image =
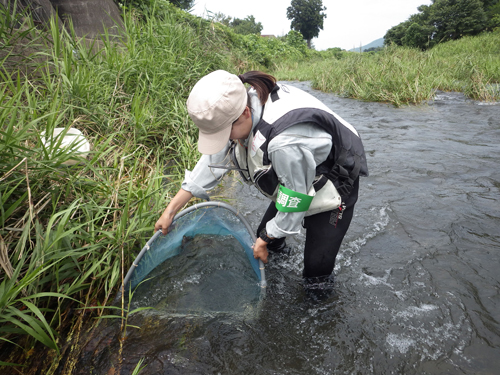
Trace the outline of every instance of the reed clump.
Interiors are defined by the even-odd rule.
[[[192,168],[199,156],[196,148],[197,130],[187,116],[185,101],[192,85],[204,75],[215,69],[232,70],[231,58],[222,40],[211,32],[208,22],[191,17],[187,23],[184,13],[172,7],[160,17],[153,15],[139,19],[133,13],[125,14],[125,32],[117,38],[106,34],[96,41],[81,40],[52,21],[45,31],[36,28],[28,15],[0,10],[0,184],[0,367],[25,360],[41,343],[50,349],[45,358],[61,358],[60,348],[64,346],[64,329],[72,331],[80,319],[103,315],[102,309],[84,309],[106,305],[118,290],[123,278],[136,254],[152,234],[154,224],[169,198],[177,188],[186,168]],[[79,129],[92,146],[86,158],[58,147],[58,140],[49,145],[42,142],[42,134],[51,135],[56,128]],[[19,41],[29,39],[29,47],[24,43],[19,48]]]
[[[313,59],[309,59],[308,63],[293,61],[287,61],[279,65],[274,72],[280,79],[296,79],[312,81],[313,87],[323,91],[336,93],[343,96],[368,101],[390,102],[397,106],[409,104],[417,104],[428,100],[432,100],[437,90],[448,91],[459,91],[473,99],[485,101],[500,101],[500,32],[483,34],[475,37],[468,37],[438,45],[431,50],[425,51],[403,47],[389,46],[378,52],[361,53],[345,52],[339,57],[334,57],[326,51],[317,53]]]

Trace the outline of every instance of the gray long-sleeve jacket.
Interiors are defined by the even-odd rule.
[[[311,187],[316,173],[316,167],[326,160],[332,147],[332,140],[330,134],[311,123],[303,123],[295,125],[284,131],[271,140],[268,147],[269,157],[280,182],[288,188],[300,193],[307,194]],[[204,199],[208,198],[207,191],[215,187],[228,170],[222,169],[209,168],[208,165],[216,165],[227,164],[229,158],[228,153],[230,142],[225,148],[217,154],[211,155],[203,155],[198,162],[193,170],[185,172],[185,178],[182,184],[182,189],[191,192],[194,196]],[[278,212],[275,218],[267,223],[266,229],[269,236],[279,238],[299,233],[305,212]],[[253,127],[257,124],[261,117],[263,107],[255,93],[252,89],[249,93],[251,97]]]

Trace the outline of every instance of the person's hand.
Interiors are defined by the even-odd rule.
[[[254,258],[262,260],[263,263],[267,263],[269,261],[267,260],[268,256],[267,243],[263,240],[261,238],[257,238],[256,243],[252,246]]]
[[[165,210],[161,216],[158,220],[155,225],[155,232],[161,229],[164,236],[168,233],[168,230],[172,223],[176,213],[194,196],[190,192],[186,191],[181,188],[170,202]]]
[[[155,232],[156,232],[161,229],[163,235],[166,235],[170,226],[172,223],[173,219],[173,215],[169,212],[165,211],[155,224]]]

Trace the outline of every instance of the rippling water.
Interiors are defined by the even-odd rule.
[[[184,236],[180,254],[162,263],[153,270],[134,291],[134,295],[131,301],[131,309],[146,307],[151,307],[160,312],[183,314],[226,312],[237,314],[253,313],[254,309],[259,305],[261,298],[261,288],[256,275],[247,257],[245,250],[233,236],[209,235],[201,234],[193,237]]]
[[[91,366],[94,373],[105,374],[113,367],[128,373],[142,357],[148,365],[140,374],[402,374],[495,374],[500,370],[500,202],[500,104],[487,105],[467,100],[459,93],[440,93],[435,101],[424,105],[400,108],[380,103],[365,103],[311,90],[307,83],[289,83],[311,92],[357,128],[364,141],[371,176],[361,180],[360,195],[353,221],[338,258],[336,271],[336,293],[325,301],[315,302],[305,296],[301,284],[303,234],[290,241],[292,253],[289,257],[273,256],[266,267],[268,282],[267,294],[256,316],[246,317],[224,314],[189,315],[177,316],[146,312],[132,317],[129,323],[141,325],[142,330],[130,329],[119,360],[115,324],[102,328],[88,344],[77,367],[85,374]],[[255,228],[268,202],[252,188],[230,180],[225,185],[223,195],[233,197],[231,203],[245,214]]]

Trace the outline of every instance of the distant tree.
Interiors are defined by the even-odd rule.
[[[363,52],[377,52],[382,51],[384,47],[369,47],[371,48],[364,49]]]
[[[326,18],[326,14],[321,13],[327,9],[323,5],[322,0],[292,0],[290,5],[287,9],[287,18],[291,20],[291,28],[294,30],[299,31],[307,42],[309,48],[311,48],[311,40],[319,35],[319,31],[323,29],[324,18]]]
[[[433,0],[431,6],[423,5],[418,7],[419,13],[411,15],[409,19],[389,29],[384,37],[384,45],[393,44],[423,49],[428,49],[438,43],[449,40],[457,39],[467,35],[475,35],[486,29],[493,29],[496,25],[496,11],[500,12],[500,0]],[[483,7],[483,4],[488,6],[488,14]]]
[[[217,13],[213,14],[214,15],[210,17],[213,21],[222,23],[224,25],[229,27],[232,19],[230,16],[226,16],[226,15],[220,12]]]
[[[432,37],[439,42],[449,40],[458,39],[466,35],[476,35],[487,27],[487,18],[483,8],[483,3],[479,0],[437,0],[431,5],[430,20],[430,25],[435,27],[435,31]]]
[[[492,30],[500,27],[500,0],[485,0],[483,1],[484,5],[484,9],[487,15],[488,20],[488,24],[487,26],[489,30]]]
[[[186,10],[190,10],[193,8],[195,1],[196,0],[169,0],[169,2],[181,9]]]
[[[229,25],[236,33],[245,35],[250,34],[260,34],[263,28],[262,24],[259,22],[257,23],[253,15],[250,15],[243,19],[234,18],[230,25]]]
[[[496,14],[491,18],[490,25],[492,29],[500,29],[500,13],[498,14]]]
[[[419,13],[410,16],[409,19],[389,29],[384,37],[384,45],[389,45],[394,44],[402,46],[409,46],[424,49],[429,48],[431,43],[431,37],[435,29],[427,24],[429,24],[430,7],[425,5],[418,6]]]
[[[430,39],[432,35],[432,28],[425,26],[423,26],[417,23],[412,23],[405,31],[401,41],[402,41],[402,45],[410,47],[417,48],[424,50],[429,47]]]
[[[232,28],[235,33],[246,35],[251,34],[256,34],[260,35],[263,28],[262,24],[260,22],[256,22],[255,17],[252,15],[248,16],[244,19],[232,18],[220,12],[216,13],[211,13],[211,20],[221,23],[226,26]]]
[[[114,2],[121,6],[132,7],[137,9],[146,14],[150,12],[155,6],[158,6],[157,0],[114,0]],[[168,2],[181,9],[189,11],[194,7],[195,0],[169,0]]]
[[[485,5],[485,11],[487,15],[488,19],[488,29],[492,30],[492,29],[500,27],[500,0],[490,0],[487,5],[487,1],[484,1]]]
[[[405,21],[393,27],[387,31],[384,37],[384,45],[389,45],[394,44],[400,46],[404,45],[403,44],[403,39],[407,30],[411,24],[410,21]]]

